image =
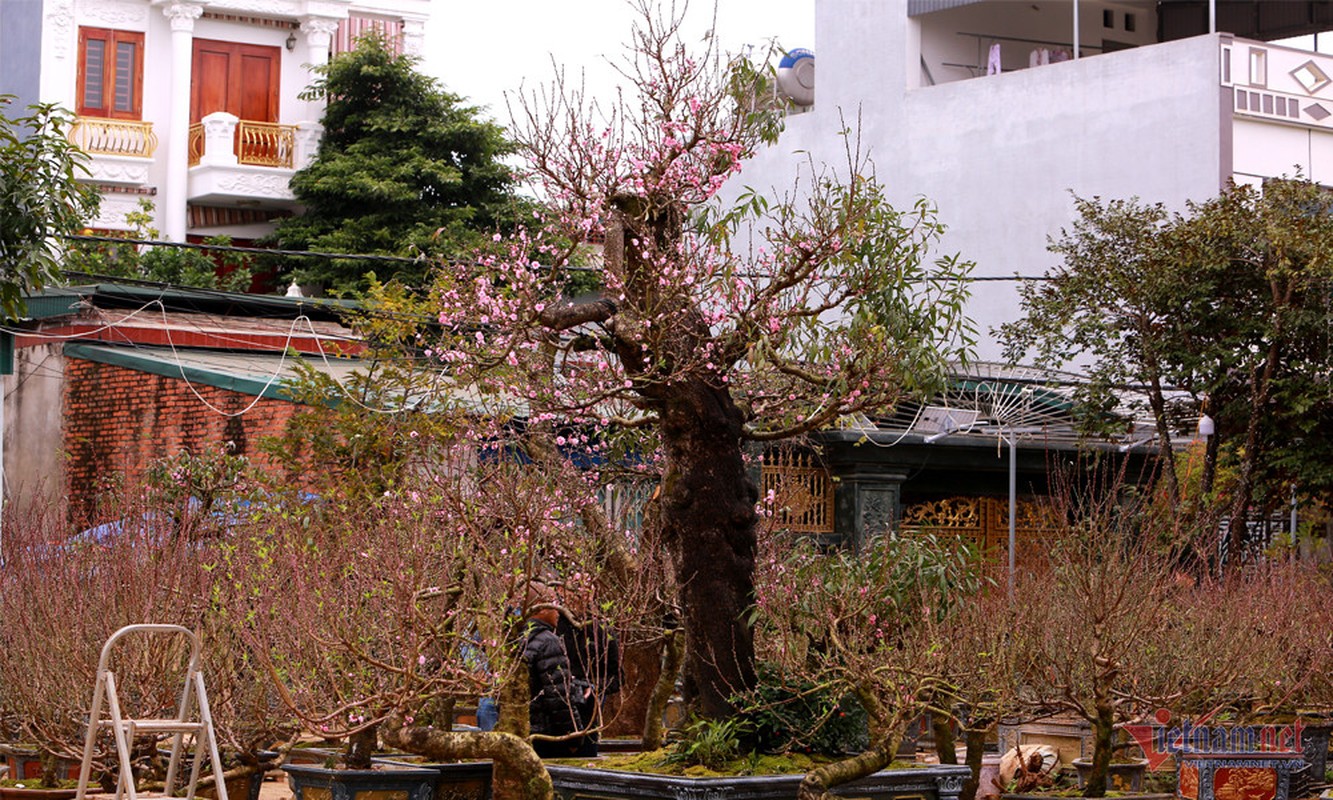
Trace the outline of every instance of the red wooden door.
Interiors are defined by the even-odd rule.
[[[195,39],[193,47],[191,122],[196,123],[208,114],[221,111],[233,114],[241,120],[233,140],[233,148],[241,163],[258,164],[278,164],[281,144],[274,131],[245,125],[248,123],[277,123],[279,116],[279,86],[280,48],[274,47],[200,39]]]
[[[280,48],[275,47],[200,39],[195,39],[193,52],[191,122],[197,122],[209,113],[224,111],[235,115],[242,120],[274,123],[279,117]]]

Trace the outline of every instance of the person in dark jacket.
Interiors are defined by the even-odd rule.
[[[593,606],[584,594],[567,592],[565,599],[569,611],[582,617],[578,621],[566,613],[559,613],[557,630],[564,643],[574,684],[576,709],[587,730],[586,734],[576,741],[575,755],[579,757],[592,757],[598,754],[599,735],[603,706],[608,697],[620,693],[621,675],[619,647],[613,631],[600,623],[593,615]]]
[[[528,665],[530,698],[530,733],[548,736],[564,736],[580,730],[582,726],[575,704],[573,681],[564,642],[556,632],[559,613],[553,606],[538,606],[529,617],[523,656]],[[573,756],[579,743],[577,739],[554,741],[539,739],[533,741],[533,747],[538,756],[544,758]]]

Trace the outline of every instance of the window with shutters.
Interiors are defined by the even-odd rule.
[[[78,114],[82,116],[137,120],[142,118],[142,90],[144,33],[83,27],[79,32],[78,93]]]

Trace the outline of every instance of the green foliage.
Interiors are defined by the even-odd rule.
[[[773,753],[800,752],[828,755],[837,755],[862,752],[869,747],[867,715],[863,706],[851,695],[840,695],[827,687],[808,680],[786,681],[780,670],[770,665],[760,664],[759,683],[754,691],[736,701],[753,729],[754,744],[760,751]]]
[[[712,769],[717,769],[740,756],[742,751],[742,742],[750,733],[749,722],[739,717],[719,719],[696,719],[686,726],[681,739],[675,743],[671,751],[663,761],[668,764],[696,765]]]
[[[732,59],[726,70],[727,89],[735,106],[735,113],[744,120],[747,127],[757,132],[760,141],[770,145],[775,143],[784,126],[785,115],[793,104],[777,91],[776,70],[772,65],[774,58],[780,54],[780,48],[770,44],[761,58],[736,57]]]
[[[7,319],[23,314],[23,295],[56,280],[60,269],[58,243],[60,236],[75,233],[96,213],[100,198],[94,186],[77,182],[81,174],[86,174],[86,156],[70,143],[67,134],[73,118],[69,112],[52,105],[30,106],[29,115],[11,118],[6,111],[14,98],[0,95],[0,313]]]
[[[158,459],[149,464],[144,474],[151,505],[172,515],[176,532],[215,533],[226,524],[224,519],[210,517],[211,513],[230,501],[240,499],[245,491],[249,460],[243,456],[231,455],[228,445],[196,452],[183,448],[173,455]]]
[[[167,246],[146,248],[139,245],[80,242],[67,251],[64,264],[66,270],[94,275],[166,283],[171,285],[244,292],[251,286],[253,258],[249,255],[222,251],[212,258],[207,250]],[[154,204],[144,197],[139,202],[139,209],[126,215],[126,221],[132,228],[128,238],[156,241],[160,232],[152,226]],[[224,235],[204,239],[207,245],[229,246],[232,240]]]
[[[231,455],[225,446],[198,453],[183,448],[175,454],[152,462],[145,471],[145,479],[159,502],[174,504],[191,497],[196,498],[207,509],[219,498],[238,487],[245,475],[249,464],[244,456]]]
[[[1297,178],[1269,180],[1262,189],[1234,185],[1210,201],[1190,204],[1183,215],[1134,200],[1076,199],[1079,219],[1050,246],[1064,260],[1045,280],[1022,287],[1026,317],[1000,330],[1010,360],[1029,358],[1056,366],[1079,357],[1090,361],[1091,387],[1084,393],[1085,407],[1102,408],[1115,388],[1127,383],[1145,387],[1158,428],[1178,437],[1192,435],[1191,420],[1202,409],[1215,419],[1217,434],[1207,453],[1199,486],[1202,498],[1216,500],[1219,489],[1235,530],[1248,507],[1267,508],[1287,501],[1292,482],[1317,495],[1333,490],[1333,452],[1323,432],[1333,423],[1333,395],[1328,390],[1333,273],[1333,198],[1314,183]],[[1173,506],[1181,503],[1184,476],[1178,475],[1174,455],[1163,446],[1164,472]],[[1172,403],[1170,388],[1183,389],[1187,402],[1183,415]],[[1213,481],[1226,473],[1232,477],[1224,485]]]
[[[281,221],[270,240],[284,248],[340,253],[447,256],[481,245],[493,232],[510,227],[520,210],[512,193],[514,174],[501,160],[514,150],[499,126],[481,119],[479,110],[416,70],[416,57],[393,54],[384,38],[372,35],[359,40],[356,48],[318,68],[319,78],[303,95],[306,99],[328,99],[323,119],[324,135],[317,158],[292,178],[292,190],[306,209],[305,214]],[[300,262],[295,274],[303,282],[324,282],[336,291],[359,292],[368,286],[364,273],[377,269],[384,276],[385,265],[366,261],[311,259]],[[392,277],[415,287],[424,286],[430,258],[422,258],[418,265],[392,265]]]
[[[282,435],[261,440],[259,447],[297,482],[321,496],[372,499],[403,488],[420,475],[419,467],[430,462],[429,451],[469,422],[455,413],[441,388],[441,372],[422,356],[420,338],[431,321],[420,298],[400,284],[381,284],[369,273],[366,299],[360,312],[352,312],[347,321],[359,331],[366,349],[360,357],[365,366],[337,380],[302,361],[295,361],[296,379],[288,383],[288,394],[302,406]],[[321,464],[321,470],[311,473],[309,463]]]

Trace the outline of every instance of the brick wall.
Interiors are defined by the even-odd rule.
[[[235,454],[246,455],[259,467],[272,467],[271,461],[258,450],[262,437],[280,435],[302,406],[286,401],[263,398],[130,369],[70,357],[67,363],[63,415],[63,451],[66,457],[65,488],[72,520],[86,520],[98,488],[109,478],[123,476],[127,482],[139,478],[149,463],[184,449],[213,448],[232,441]],[[239,416],[227,416],[252,406]]]

